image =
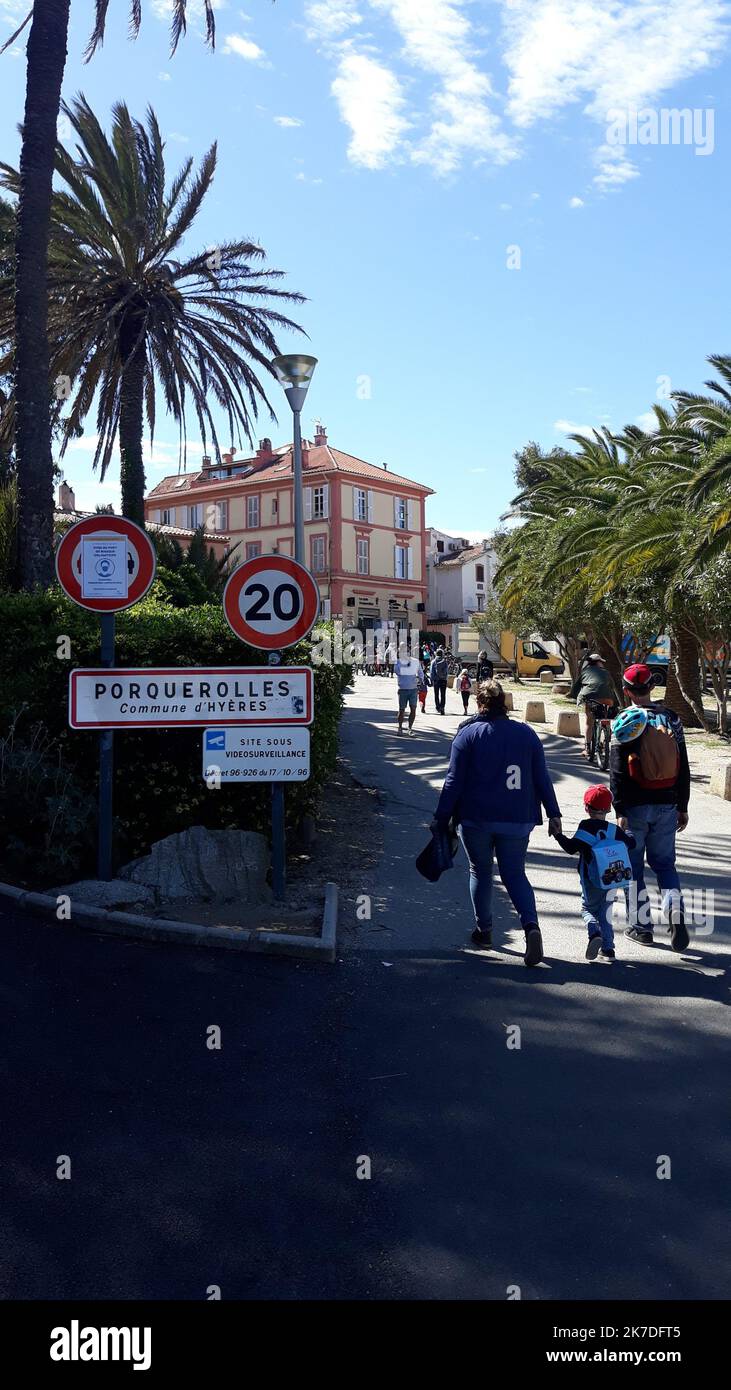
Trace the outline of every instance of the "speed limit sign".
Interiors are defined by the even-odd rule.
[[[224,615],[235,634],[252,647],[264,650],[275,650],[293,645],[307,635],[318,617],[320,606],[320,595],[317,582],[304,566],[290,557],[278,554],[270,554],[256,557],[243,563],[233,572],[226,585],[223,596]]]

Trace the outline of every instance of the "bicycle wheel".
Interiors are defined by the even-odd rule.
[[[608,771],[610,763],[610,730],[607,724],[602,722],[599,731],[597,743],[598,761],[599,765],[604,771]]]

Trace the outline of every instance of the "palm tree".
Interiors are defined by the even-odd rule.
[[[68,36],[70,0],[33,0],[27,51],[26,90],[21,149],[15,253],[15,446],[18,468],[20,533],[19,540],[19,574],[23,587],[47,586],[52,581],[53,477],[50,425],[50,387],[46,273],[50,224],[54,154]],[[89,58],[103,40],[109,0],[95,0],[96,21],[87,51]],[[185,28],[187,0],[172,0],[171,31],[173,52]],[[130,31],[136,37],[141,21],[141,0],[130,0]],[[204,0],[208,43],[214,43],[214,23],[211,0]],[[9,42],[25,27],[26,20]]]
[[[216,145],[206,153],[197,172],[190,157],[167,188],[164,147],[155,113],[148,109],[145,125],[131,117],[125,104],[115,104],[110,141],[83,96],[63,108],[79,140],[76,160],[59,144],[55,163],[61,186],[52,201],[48,280],[51,375],[74,383],[62,423],[62,455],[68,442],[79,434],[95,399],[98,441],[93,462],[104,478],[119,437],[123,515],[143,525],[145,480],[142,450],[144,421],[154,436],[157,386],[180,431],[181,457],[185,457],[186,417],[192,409],[205,445],[209,435],[218,456],[220,449],[212,407],[223,411],[232,443],[250,442],[260,404],[274,415],[257,372],[273,376],[270,359],[278,353],[274,329],[301,329],[271,305],[303,301],[304,296],[275,287],[283,272],[259,268],[265,254],[259,246],[242,240],[186,255],[181,246],[210,188],[216,168]],[[0,165],[4,185],[15,192],[18,177],[8,166]]]

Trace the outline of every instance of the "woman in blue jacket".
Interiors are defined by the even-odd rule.
[[[492,892],[493,860],[496,856],[501,879],[520,918],[526,939],[525,965],[533,966],[544,958],[534,893],[525,872],[525,861],[531,830],[542,822],[541,805],[547,812],[551,834],[561,833],[561,814],[546,764],[542,743],[531,726],[509,720],[502,688],[494,679],[481,683],[477,691],[478,715],[462,725],[452,744],[450,763],[435,815],[435,824],[443,829],[454,818],[469,862],[471,896],[476,925],[471,937],[475,944],[488,950],[492,945]]]

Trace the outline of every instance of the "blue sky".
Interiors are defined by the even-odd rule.
[[[170,58],[165,0],[143,0],[143,27],[136,43],[126,39],[128,0],[111,0],[106,43],[87,66],[81,58],[91,24],[91,0],[74,0],[64,96],[83,91],[100,117],[120,98],[140,117],[151,102],[166,136],[169,168],[219,140],[218,175],[189,247],[250,235],[309,301],[298,315],[310,338],[284,339],[282,349],[311,351],[320,360],[305,410],[307,430],[321,416],[336,446],[423,481],[436,490],[427,514],[431,524],[475,537],[489,534],[512,495],[512,453],[532,437],[549,448],[574,428],[639,421],[671,387],[702,389],[708,353],[730,351],[728,282],[729,192],[731,185],[729,67],[731,5],[714,0],[474,0],[286,0],[217,4],[217,51],[206,50],[194,3],[188,35]],[[4,55],[0,110],[4,158],[17,161],[15,126],[22,116],[25,66],[22,38]],[[63,466],[82,506],[117,500],[118,464],[101,487],[90,470],[93,437],[68,450]],[[147,484],[177,468],[176,431],[161,414]],[[661,129],[660,111],[684,108],[698,112],[692,143],[672,143],[672,123]],[[282,442],[292,436],[288,408],[272,389],[280,426],[263,421],[256,432]],[[27,0],[0,0],[0,20],[9,35],[26,13]],[[626,116],[640,112],[636,144]]]

